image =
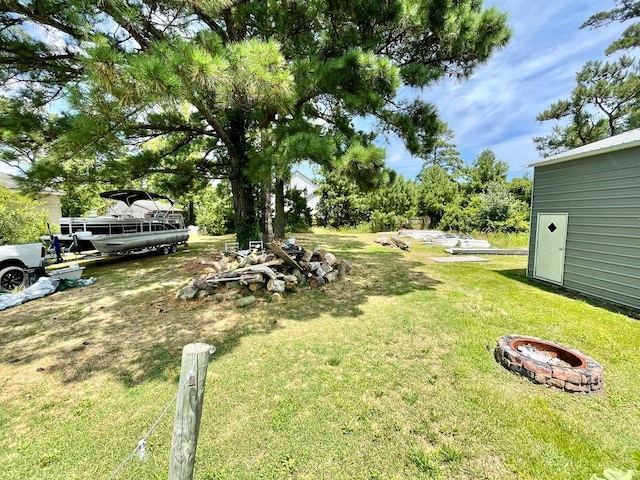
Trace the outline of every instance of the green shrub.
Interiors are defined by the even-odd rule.
[[[37,242],[40,236],[46,232],[46,227],[47,217],[46,212],[41,209],[40,203],[26,196],[13,192],[7,188],[0,186],[0,244],[15,244]]]
[[[287,208],[285,214],[285,220],[287,231],[303,232],[307,231],[312,225],[312,216],[311,209],[308,207],[306,199],[301,191],[294,188],[288,190],[286,195],[285,204]]]
[[[372,232],[388,231],[397,230],[400,226],[402,222],[402,218],[392,213],[384,213],[377,210],[372,212],[370,220],[370,227]]]
[[[447,231],[454,231],[464,233],[470,233],[475,230],[479,230],[479,220],[482,203],[479,195],[473,195],[469,201],[464,197],[460,196],[456,197],[452,203],[446,205],[444,214],[438,227]]]
[[[203,233],[211,235],[219,235],[231,232],[233,228],[233,220],[234,216],[233,201],[231,194],[230,187],[227,182],[222,182],[214,187],[210,186],[203,190],[194,201],[197,224]]]

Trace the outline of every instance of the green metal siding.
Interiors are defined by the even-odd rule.
[[[531,219],[530,251],[527,274],[532,277],[536,250],[537,213],[568,213],[568,220],[563,285],[568,289],[618,304],[640,309],[640,146],[630,149],[573,160],[535,167]]]

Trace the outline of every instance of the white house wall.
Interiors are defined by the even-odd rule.
[[[298,170],[295,170],[291,175],[291,179],[288,183],[288,188],[294,188],[305,193],[305,198],[307,202],[307,206],[311,209],[312,213],[316,212],[319,201],[319,197],[316,193],[318,187],[311,178],[304,174]]]

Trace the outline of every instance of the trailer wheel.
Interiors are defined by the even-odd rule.
[[[164,255],[165,255],[169,254],[170,250],[169,246],[165,246],[161,247],[161,254]]]
[[[170,247],[170,252],[172,253],[176,253],[178,249],[177,244],[172,244]]]
[[[26,277],[25,271],[21,268],[17,266],[10,266],[0,270],[0,291],[5,292],[9,292],[25,285]]]

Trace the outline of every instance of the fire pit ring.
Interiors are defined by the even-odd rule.
[[[603,368],[599,363],[580,352],[564,345],[534,337],[512,335],[501,337],[498,341],[494,354],[497,362],[509,370],[521,375],[536,383],[570,392],[596,393],[601,391],[603,383]]]

